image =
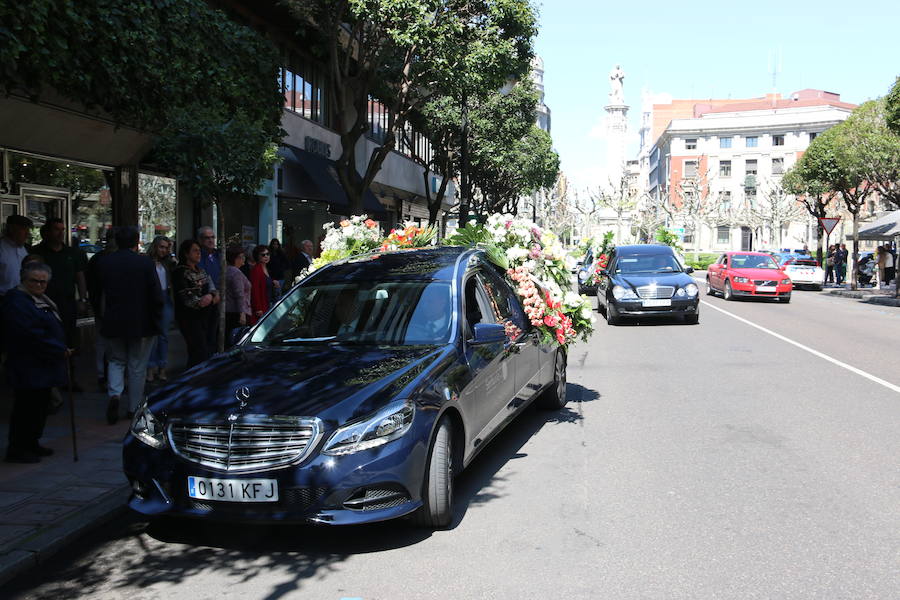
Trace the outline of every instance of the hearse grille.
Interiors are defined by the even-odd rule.
[[[674,286],[642,286],[637,288],[638,296],[643,299],[667,299],[672,297],[675,291]]]
[[[255,417],[251,416],[234,423],[210,422],[197,423],[173,422],[169,427],[169,439],[175,453],[186,460],[211,469],[233,473],[243,473],[284,467],[301,461],[315,445],[321,429],[318,419],[283,417]]]

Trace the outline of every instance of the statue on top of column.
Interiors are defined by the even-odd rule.
[[[620,65],[616,65],[615,68],[610,71],[609,76],[611,90],[609,93],[610,104],[624,104],[624,97],[623,86],[625,74]]]

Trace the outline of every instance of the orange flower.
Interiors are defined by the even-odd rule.
[[[367,227],[371,229],[377,226],[377,223],[371,219],[366,219],[364,222]]]
[[[343,220],[340,222],[340,226],[345,228],[349,226],[351,224],[349,220]]]

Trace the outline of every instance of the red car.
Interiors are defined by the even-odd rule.
[[[712,295],[721,293],[726,300],[732,300],[738,297],[754,297],[777,298],[780,302],[789,303],[793,286],[788,276],[770,255],[758,252],[725,252],[707,269],[707,294]]]

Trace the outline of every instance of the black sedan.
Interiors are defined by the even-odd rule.
[[[124,469],[134,491],[129,506],[144,514],[251,520],[277,520],[335,524],[366,523],[410,515],[419,525],[446,527],[453,516],[453,479],[499,431],[536,398],[547,408],[561,409],[566,403],[566,353],[560,346],[541,343],[502,272],[490,263],[482,251],[458,248],[433,248],[362,256],[335,263],[312,274],[280,301],[231,351],[201,364],[157,392],[138,410],[124,444]]]
[[[670,246],[650,244],[621,246],[614,249],[609,259],[608,268],[602,271],[597,290],[598,310],[605,313],[607,324],[616,325],[623,317],[680,316],[688,323],[695,324],[699,322],[699,289],[690,274],[694,270],[690,267],[683,267]]]

